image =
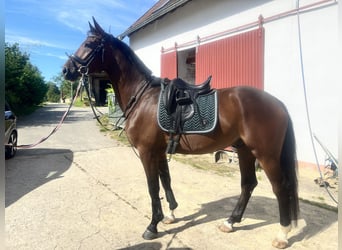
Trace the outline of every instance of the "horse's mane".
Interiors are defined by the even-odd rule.
[[[110,37],[112,37],[112,41],[114,41],[114,42],[121,51],[122,53],[126,55],[129,61],[133,64],[137,65],[139,71],[147,76],[151,76],[152,72],[142,61],[129,46],[125,43],[121,41],[113,36]]]
[[[152,72],[141,60],[135,53],[127,44],[116,38],[113,35],[106,33],[106,35],[105,39],[107,39],[126,56],[130,63],[136,66],[137,66],[138,70],[147,77],[150,77],[152,73]],[[94,34],[90,31],[89,30],[88,35],[91,35],[98,36],[98,34]]]

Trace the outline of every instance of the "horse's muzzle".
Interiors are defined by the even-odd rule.
[[[65,79],[65,80],[69,80],[72,81],[77,79],[78,75],[77,71],[75,69],[71,69],[68,67],[64,66],[62,70],[63,75]]]
[[[62,72],[64,76],[68,76],[67,75],[69,71],[68,68],[64,67],[63,68]]]

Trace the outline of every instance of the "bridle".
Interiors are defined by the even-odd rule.
[[[104,62],[104,57],[105,47],[104,49],[105,38],[101,38],[101,43],[97,45],[97,47],[90,52],[85,59],[83,59],[79,57],[74,54],[70,55],[67,54],[67,55],[73,63],[74,65],[80,73],[80,74],[84,75],[85,73],[87,76],[88,72],[88,68],[90,64],[95,58],[96,55],[101,52],[102,54],[102,62]],[[77,67],[77,64],[82,65],[79,67]]]
[[[82,86],[84,86],[89,100],[91,100],[89,91],[88,87],[89,81],[89,66],[91,63],[95,58],[98,53],[102,53],[102,63],[104,62],[105,44],[105,38],[101,38],[101,42],[97,45],[95,49],[94,49],[87,55],[85,59],[83,59],[79,57],[74,54],[70,55],[66,54],[70,59],[79,73],[81,74],[81,79],[80,77],[78,88]],[[95,111],[92,101],[90,101],[90,105],[96,119],[100,125],[106,129],[107,128],[103,125]],[[79,67],[77,66],[80,65]]]
[[[106,37],[102,37],[101,41],[92,52],[88,54],[85,59],[83,59],[79,57],[74,54],[70,55],[67,54],[77,70],[81,75],[80,81],[79,85],[87,86],[89,79],[88,71],[89,69],[88,67],[95,58],[95,57],[98,53],[102,53],[102,63],[104,62],[104,58]],[[149,83],[153,80],[151,79],[147,80],[142,80],[143,87],[137,91],[134,95],[132,95],[127,104],[126,108],[123,112],[123,116],[126,120],[134,108],[137,102],[145,91],[149,85]],[[91,104],[91,108],[92,108],[96,118],[101,125],[103,126],[101,122],[96,114],[92,105]],[[87,87],[86,88],[88,97],[90,100],[90,95]],[[80,66],[78,68],[78,65],[82,65]]]

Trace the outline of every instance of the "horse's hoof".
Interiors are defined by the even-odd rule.
[[[151,232],[150,230],[146,229],[147,230],[143,233],[142,237],[146,240],[152,240],[158,238],[158,233]]]
[[[220,231],[227,233],[233,232],[234,230],[232,226],[232,225],[225,221],[224,223],[223,223],[218,227]]]
[[[175,217],[173,216],[165,216],[162,221],[164,224],[171,224],[175,222]]]
[[[272,246],[276,248],[283,249],[287,247],[288,246],[288,242],[283,240],[275,239],[274,239],[272,243]]]

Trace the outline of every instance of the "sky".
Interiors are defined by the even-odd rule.
[[[52,81],[54,77],[59,75],[63,66],[67,59],[66,53],[71,54],[75,51],[85,39],[89,28],[88,20],[92,22],[93,15],[104,30],[116,36],[122,33],[157,2],[157,0],[45,0],[5,0],[5,42],[11,44],[18,43],[21,51],[28,53],[30,56],[30,62],[37,67],[46,81]]]

